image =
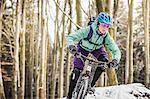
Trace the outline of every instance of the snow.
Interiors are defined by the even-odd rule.
[[[121,85],[115,86],[103,87],[99,87],[95,88],[95,94],[91,95],[88,94],[86,98],[87,99],[150,99],[150,90],[145,87],[143,87],[145,86],[139,83],[133,83],[135,84]]]
[[[139,83],[133,83],[135,84],[120,85],[115,86],[101,87],[96,87],[95,89],[95,93],[91,95],[89,93],[85,99],[150,99],[150,90],[148,89],[143,85]]]

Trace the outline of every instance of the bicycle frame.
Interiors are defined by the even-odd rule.
[[[80,75],[76,84],[76,86],[73,93],[73,99],[84,99],[87,94],[89,89],[91,88],[91,84],[93,79],[93,77],[95,73],[96,69],[99,65],[100,64],[104,64],[102,65],[106,67],[104,68],[108,68],[107,63],[108,65],[108,63],[100,61],[98,61],[92,58],[89,58],[85,56],[80,53],[76,53],[75,55],[83,61],[83,59],[86,59],[84,68]],[[81,91],[80,89],[81,86]]]

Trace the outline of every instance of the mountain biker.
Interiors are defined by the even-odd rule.
[[[107,54],[105,50],[106,45],[111,52],[112,54],[112,61],[110,62],[112,66],[117,66],[117,65],[119,62],[121,57],[121,53],[117,45],[112,38],[109,33],[108,30],[112,24],[112,22],[111,18],[109,14],[105,12],[101,12],[96,18],[94,22],[89,26],[84,27],[80,29],[75,32],[70,34],[66,37],[67,43],[67,45],[71,53],[74,54],[77,52],[79,52],[85,56],[89,56],[88,55],[90,52],[97,60],[101,61],[108,62]],[[83,69],[84,65],[84,63],[79,57],[78,59],[75,55],[74,62],[74,66],[73,70],[71,74],[70,81],[69,90],[67,98],[70,99],[71,99],[72,95],[72,93],[75,87],[80,74]],[[92,83],[91,82],[91,87],[93,87],[101,74],[104,70],[102,67],[98,67],[95,72]],[[91,37],[87,39],[88,35],[89,37],[89,33],[91,30],[92,28],[92,32],[93,32]],[[75,45],[77,41],[77,48]],[[105,46],[104,45],[105,43]]]

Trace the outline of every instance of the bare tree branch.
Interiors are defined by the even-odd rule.
[[[54,0],[53,1],[55,2],[56,6],[60,7],[59,8],[63,13],[64,14],[71,20],[71,22],[79,28],[81,28],[81,26],[80,26],[74,22],[73,21],[69,16],[70,15],[68,15],[63,11],[58,3]]]
[[[89,18],[88,14],[83,8],[80,2],[79,4],[80,6],[82,11],[83,11],[88,18]]]
[[[10,44],[2,43],[1,42],[1,46],[7,46],[9,47],[16,48]]]
[[[9,36],[8,38],[8,34],[7,36],[3,31],[2,33],[8,40],[10,45],[12,45],[10,38]],[[12,56],[13,58],[13,53],[12,48],[14,47],[10,46],[11,57]]]
[[[53,22],[55,21],[51,14],[49,10],[48,10],[50,18],[51,18]],[[48,4],[49,8],[51,8],[50,3],[49,1]]]

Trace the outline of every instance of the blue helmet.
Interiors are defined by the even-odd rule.
[[[97,21],[100,22],[112,25],[112,21],[110,15],[109,14],[105,12],[103,12],[99,13],[99,15],[97,17]]]

